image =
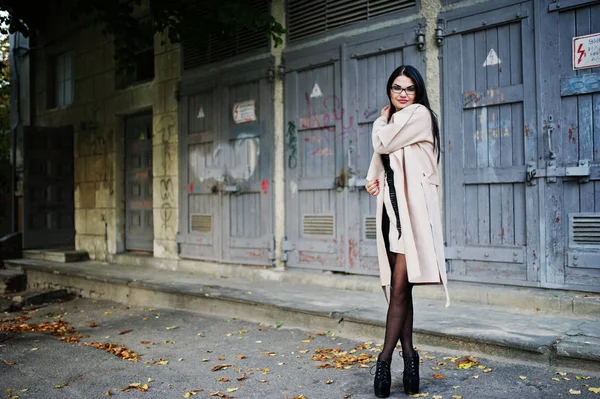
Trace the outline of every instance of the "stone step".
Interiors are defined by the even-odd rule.
[[[6,294],[25,290],[27,285],[27,279],[25,273],[21,271],[10,269],[0,269],[0,295]]]
[[[66,263],[84,261],[90,259],[87,251],[74,250],[70,249],[43,249],[39,250],[23,250],[23,258],[28,259],[43,260],[55,262]]]

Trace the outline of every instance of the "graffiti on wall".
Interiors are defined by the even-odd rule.
[[[297,166],[297,159],[296,155],[297,149],[297,139],[296,126],[294,122],[290,121],[288,122],[287,141],[287,148],[289,153],[288,158],[288,169],[295,169]]]
[[[160,208],[161,228],[164,233],[170,233],[174,234],[175,232],[173,228],[170,223],[173,218],[174,187],[171,178],[162,178],[159,183],[160,191],[161,206]]]

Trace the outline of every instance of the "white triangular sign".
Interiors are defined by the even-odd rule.
[[[204,118],[205,116],[203,108],[203,106],[200,106],[198,114],[197,113],[197,118]]]
[[[318,84],[316,82],[313,88],[310,97],[312,98],[324,96]]]
[[[501,61],[498,57],[496,51],[492,48],[488,54],[484,63],[483,62],[483,67],[496,65],[501,63]]]

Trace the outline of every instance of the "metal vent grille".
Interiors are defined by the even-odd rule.
[[[191,214],[190,229],[192,232],[205,233],[212,233],[212,215],[208,214]]]
[[[328,236],[334,236],[335,229],[334,225],[335,221],[333,215],[303,215],[303,235],[305,236],[309,235]]]
[[[574,214],[570,215],[570,233],[572,243],[578,245],[600,245],[600,213],[587,213],[583,214]]]
[[[365,238],[368,239],[376,239],[376,218],[374,217],[365,217],[364,224]]]
[[[248,29],[239,29],[238,31],[226,36],[214,35],[211,34],[207,40],[201,43],[188,37],[182,37],[183,59],[184,70],[188,70],[203,65],[219,61],[241,54],[255,50],[263,49],[268,51],[269,39],[263,32],[259,31],[254,32]],[[269,11],[269,2],[265,0],[249,0],[249,5],[258,11],[268,13]],[[193,4],[200,13],[203,8],[201,0]]]
[[[372,18],[402,10],[416,5],[416,0],[355,0],[351,1],[343,0],[288,0],[288,37],[290,41],[296,40],[358,22],[368,20]]]

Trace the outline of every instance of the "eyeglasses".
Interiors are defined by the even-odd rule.
[[[401,94],[403,90],[406,94],[407,95],[412,95],[416,93],[416,89],[414,85],[404,88],[398,85],[393,85],[391,89],[392,92],[396,94]]]

